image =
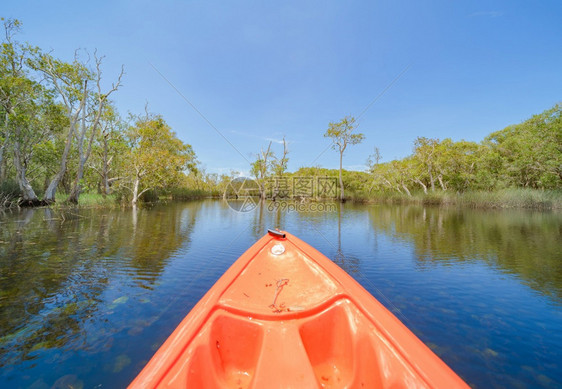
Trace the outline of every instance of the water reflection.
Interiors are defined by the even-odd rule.
[[[109,289],[112,279],[151,290],[158,281],[171,254],[181,246],[189,243],[191,231],[195,222],[199,204],[186,213],[140,209],[133,211],[113,211],[101,213],[94,211],[54,211],[50,209],[24,209],[12,220],[4,222],[0,234],[0,308],[0,366],[14,365],[19,361],[37,358],[38,352],[43,349],[89,349],[99,347],[98,334],[87,333],[88,327],[100,325],[94,323],[113,309],[127,301],[129,297],[125,295],[110,300],[109,305],[104,294]]]
[[[331,212],[314,212],[307,208],[288,210],[262,203],[252,212],[237,213],[222,201],[199,201],[144,208],[118,210],[77,210],[25,209],[0,216],[0,387],[125,387],[191,308],[240,254],[264,234],[267,228],[285,228],[333,259],[408,324],[412,330],[472,385],[484,387],[520,386],[527,387],[562,385],[562,372],[556,358],[562,345],[562,262],[562,214],[519,211],[486,211],[431,208],[415,206],[369,206],[339,203]]]
[[[409,206],[392,207],[388,206],[369,207],[369,215],[374,228],[400,240],[414,244],[418,265],[424,267],[436,262],[443,263],[450,261],[481,261],[506,273],[517,275],[528,285],[542,294],[550,296],[558,303],[562,302],[562,226],[560,214],[519,210],[502,211],[496,210],[479,210]]]

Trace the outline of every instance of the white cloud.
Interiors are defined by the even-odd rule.
[[[283,144],[283,139],[266,138],[264,138],[264,140],[274,142],[272,143]],[[289,141],[285,140],[287,144],[290,143]]]
[[[283,140],[282,138],[278,139],[270,137],[265,137],[247,133],[235,130],[230,130],[230,133],[237,135],[251,138],[258,139],[269,142],[272,142],[278,144],[283,144]],[[295,143],[295,141],[290,141],[286,139],[285,140],[287,144],[291,143]]]
[[[486,17],[493,18],[503,16],[503,12],[497,11],[477,11],[479,12],[475,12],[468,15],[470,17]]]

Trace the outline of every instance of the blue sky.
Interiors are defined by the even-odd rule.
[[[122,63],[125,67],[124,87],[113,97],[121,113],[143,113],[146,101],[151,111],[162,114],[183,141],[191,144],[208,172],[249,171],[248,161],[271,139],[280,140],[284,135],[289,142],[290,171],[310,165],[330,143],[323,135],[329,123],[348,115],[357,115],[405,69],[409,69],[361,117],[358,131],[365,134],[367,140],[345,152],[344,167],[361,171],[374,146],[378,146],[385,161],[409,155],[416,136],[480,141],[491,132],[519,122],[562,101],[562,1],[279,1],[275,2],[195,1],[99,1],[92,2],[58,1],[5,1],[0,16],[20,19],[24,26],[19,38],[70,60],[76,48],[96,49],[106,56],[104,74],[108,83],[117,76]],[[166,77],[239,151],[234,150],[154,69]],[[336,169],[339,156],[330,149],[313,164]],[[277,153],[282,147],[274,142]]]

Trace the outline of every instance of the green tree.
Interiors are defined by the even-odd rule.
[[[128,151],[128,145],[125,138],[125,133],[126,123],[119,116],[115,107],[108,102],[103,108],[100,120],[100,131],[96,135],[93,145],[92,156],[89,166],[93,171],[94,175],[91,180],[96,182],[93,186],[98,187],[98,192],[105,196],[111,193],[111,188],[114,182],[120,179],[120,174],[119,167],[123,165],[123,159]]]
[[[562,104],[557,104],[552,108],[532,117],[521,124],[509,126],[502,130],[490,134],[485,141],[497,154],[501,160],[501,169],[500,173],[508,186],[513,186],[550,189],[560,187],[562,183]]]
[[[82,113],[83,115],[81,128],[77,135],[78,141],[77,147],[78,149],[78,164],[75,178],[68,201],[77,204],[82,189],[81,182],[84,175],[85,166],[91,154],[93,142],[100,126],[100,122],[104,109],[108,102],[108,97],[119,88],[124,71],[123,67],[116,82],[112,84],[110,89],[106,92],[102,92],[101,82],[102,76],[101,66],[103,57],[99,57],[94,52],[95,64],[95,70],[92,71],[93,79],[95,83],[95,89],[91,95],[93,95],[93,101],[88,106],[88,110],[84,109]],[[86,124],[86,117],[87,113],[91,118],[91,123]],[[89,139],[86,138],[86,134],[89,130]]]
[[[255,161],[251,165],[251,174],[254,176],[259,188],[260,196],[264,200],[266,196],[266,191],[265,184],[271,168],[271,159],[274,155],[271,149],[272,142],[270,142],[267,149],[264,152],[263,148],[257,156]]]
[[[29,205],[36,205],[40,204],[28,174],[33,163],[34,153],[37,146],[52,135],[57,133],[65,124],[65,120],[59,105],[55,103],[52,92],[31,77],[28,63],[39,50],[26,44],[22,44],[14,40],[14,35],[19,31],[20,23],[16,20],[4,20],[5,39],[0,49],[0,110],[3,114],[3,125],[1,130],[0,161],[0,166],[3,166],[4,151],[9,144],[13,153],[13,163],[15,171],[15,177],[21,193],[21,199],[20,204]]]
[[[348,145],[355,145],[361,143],[365,138],[364,134],[360,133],[353,133],[357,126],[355,118],[351,116],[346,116],[341,121],[336,123],[330,122],[328,130],[325,132],[324,136],[332,139],[332,148],[339,152],[339,172],[340,194],[340,201],[345,201],[343,180],[342,176],[343,164],[343,155]]]
[[[449,139],[445,139],[442,143],[442,148],[446,150],[442,158],[443,163],[439,164],[439,170],[442,175],[444,183],[443,185],[459,192],[463,192],[471,188],[474,188],[476,184],[476,172],[479,167],[479,157],[482,147],[476,143],[462,140],[457,142],[453,142]]]
[[[53,203],[55,200],[55,195],[59,184],[62,180],[67,171],[68,159],[81,117],[81,113],[86,111],[86,104],[88,97],[88,81],[92,80],[93,76],[91,72],[80,60],[76,54],[73,63],[67,63],[55,58],[49,54],[39,53],[30,63],[32,67],[41,73],[46,81],[56,92],[65,108],[65,112],[68,120],[68,127],[66,131],[66,137],[64,148],[59,160],[59,167],[56,173],[49,183],[45,192],[43,200],[48,203]]]
[[[435,164],[436,166],[436,158],[437,148],[440,143],[438,139],[434,139],[422,137],[418,137],[414,143],[414,154],[427,173],[427,176],[429,180],[429,184],[431,191],[435,191],[435,182],[437,178]]]
[[[275,185],[272,192],[272,197],[274,201],[279,194],[280,190],[280,184],[287,169],[289,160],[288,155],[289,152],[285,138],[284,136],[282,141],[283,145],[283,153],[281,157],[273,156],[271,164],[271,169],[275,179]]]
[[[170,188],[181,183],[184,177],[184,171],[195,169],[196,158],[191,146],[183,143],[166,123],[160,115],[148,115],[142,118],[137,118],[134,124],[129,128],[127,136],[129,144],[129,150],[124,160],[124,176],[119,185],[129,190],[132,196],[131,203],[136,206],[141,195],[151,189],[160,190]]]
[[[372,190],[379,182],[378,177],[379,179],[379,164],[382,156],[378,147],[374,147],[373,153],[368,158],[366,162],[367,168],[367,172],[372,176],[372,180],[371,184],[369,188],[369,195]]]

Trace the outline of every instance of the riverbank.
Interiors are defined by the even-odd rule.
[[[484,191],[476,191],[461,193],[456,193],[439,191],[426,193],[416,192],[409,196],[403,193],[394,193],[378,192],[369,194],[361,192],[349,193],[346,199],[349,202],[365,204],[409,204],[443,206],[454,206],[472,208],[479,208],[502,209],[517,208],[547,210],[557,210],[562,209],[562,190],[546,190],[524,189],[514,188],[490,192]],[[164,196],[149,196],[144,199],[144,203],[152,203],[172,201],[186,201],[210,198],[219,199],[223,197],[218,193],[201,190],[184,188],[175,190]],[[115,194],[105,196],[95,193],[81,193],[78,206],[85,208],[117,208],[130,206],[130,201],[125,201]],[[67,202],[68,194],[58,193],[56,197],[56,202],[51,206],[57,208],[63,208],[76,205]],[[333,201],[333,199],[325,199],[321,200],[315,199],[315,201]]]
[[[113,194],[108,195],[104,196],[100,194],[96,193],[80,193],[79,199],[78,206],[86,208],[118,208],[122,206],[120,200],[117,195]],[[57,193],[56,198],[56,202],[51,206],[58,208],[63,208],[77,205],[68,202],[68,195],[64,193]]]
[[[562,191],[558,190],[544,190],[513,188],[490,192],[484,191],[475,191],[460,193],[455,193],[439,191],[426,193],[420,192],[413,193],[411,196],[401,193],[376,193],[371,195],[362,193],[357,194],[353,193],[349,196],[348,201],[361,203],[410,204],[415,204],[445,206],[458,206],[472,208],[522,208],[547,210],[552,209],[562,209]]]
[[[198,200],[213,197],[213,193],[201,190],[185,188],[174,190],[170,194],[164,195],[159,195],[153,192],[147,192],[143,199],[142,203],[146,204],[173,201],[181,201]],[[131,207],[130,199],[125,200],[116,194],[111,194],[106,196],[96,193],[82,193],[79,198],[79,206],[87,208],[108,208]],[[60,192],[56,197],[55,207],[75,206],[67,201],[68,195]]]

